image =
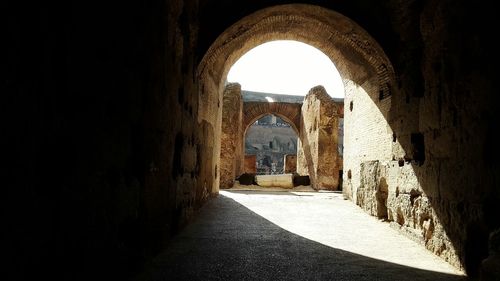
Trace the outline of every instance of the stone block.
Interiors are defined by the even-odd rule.
[[[305,98],[302,108],[302,117],[300,135],[300,144],[297,155],[297,170],[300,175],[309,175],[312,187],[318,189],[337,190],[339,182],[338,139],[339,127],[339,118],[343,115],[343,110],[326,92],[322,86],[318,86],[311,89]]]
[[[257,185],[264,187],[276,187],[289,188],[293,188],[293,175],[291,174],[282,174],[278,175],[257,175],[255,178]]]

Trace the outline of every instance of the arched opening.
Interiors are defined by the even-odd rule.
[[[256,175],[262,175],[279,174],[296,172],[296,164],[297,144],[298,136],[290,124],[286,121],[278,116],[272,114],[268,114],[260,118],[256,121],[247,129],[244,137],[245,155],[255,155],[256,159]]]
[[[393,83],[394,75],[390,62],[376,42],[360,27],[349,19],[337,13],[316,6],[295,4],[278,6],[262,10],[242,19],[224,32],[212,45],[199,65],[198,72],[200,80],[199,118],[209,120],[218,129],[216,116],[222,113],[221,103],[227,74],[231,66],[244,54],[253,48],[263,43],[274,40],[296,40],[315,47],[323,52],[336,65],[342,79],[346,95],[345,101],[348,102],[361,97],[366,104],[365,111],[373,112],[376,118],[370,116],[366,117],[375,120],[378,125],[370,127],[374,131],[386,130],[388,126],[385,118],[389,115],[391,95],[385,95],[384,99],[380,100],[380,91],[391,93],[389,89]],[[354,181],[359,181],[360,162],[375,158],[373,155],[363,154],[364,159],[351,159],[344,157],[343,165],[352,170]],[[378,134],[378,139],[362,138],[367,142],[385,145],[383,159],[391,159],[391,147],[385,140],[387,133]],[[357,186],[344,182],[344,192],[347,197],[357,201]],[[344,156],[349,150],[353,156],[357,148],[349,148],[349,144],[344,142]],[[343,124],[361,124],[346,116]],[[219,160],[220,151],[215,149],[213,167]],[[305,154],[306,158],[312,155],[320,155],[317,149]],[[359,139],[358,135],[350,134],[347,128],[344,136]],[[217,193],[218,184],[216,175],[212,190]],[[313,147],[308,140],[302,144],[307,149]],[[293,123],[300,127],[304,119]],[[343,107],[336,112],[343,115]],[[334,184],[338,187],[338,174]],[[355,127],[355,131],[363,131]],[[366,116],[363,111],[359,114]]]
[[[227,80],[231,83],[239,83],[242,87],[242,91],[250,91],[260,93],[271,93],[270,100],[277,99],[283,102],[293,102],[297,100],[297,97],[302,96],[301,101],[311,88],[320,85],[324,87],[328,95],[336,99],[344,99],[344,94],[343,83],[336,67],[329,57],[320,50],[308,44],[293,40],[277,40],[266,42],[257,46],[246,53],[232,65],[228,73]]]
[[[316,148],[313,152],[309,146],[302,146],[300,141],[298,157],[290,157],[289,161],[296,160],[294,172],[299,182],[308,182],[311,175],[314,189],[341,189],[342,177],[343,127],[342,114],[331,108],[334,103],[336,107],[343,108],[344,92],[342,78],[330,58],[320,50],[310,45],[295,40],[278,40],[264,43],[253,48],[236,61],[231,67],[227,78],[231,83],[238,82],[241,86],[241,91],[243,102],[244,125],[245,129],[263,114],[269,111],[290,119],[292,127],[300,138],[307,139],[305,143],[309,143],[313,146],[325,148],[326,156],[320,156]],[[243,171],[258,174],[265,173],[265,168],[259,168],[263,159],[249,159],[245,163],[257,162],[257,166]],[[317,99],[316,94],[312,89],[318,86],[322,86],[326,94],[325,98]],[[302,121],[310,130],[300,131]],[[320,103],[314,106],[302,106],[302,103]],[[220,179],[225,187],[228,181],[224,177]],[[338,161],[324,161],[327,156]],[[222,107],[223,117],[226,110],[233,110]],[[319,130],[319,126],[326,128],[328,127],[327,131]],[[221,162],[226,158],[221,155]],[[304,181],[298,179],[304,176]],[[335,145],[339,149],[332,149]],[[322,167],[318,174],[318,167]],[[290,112],[299,107],[295,112]],[[273,170],[273,175],[278,171]],[[303,119],[307,116],[312,118]]]

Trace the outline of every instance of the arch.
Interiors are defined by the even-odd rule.
[[[275,113],[264,113],[254,118],[250,119],[250,123],[246,125],[242,138],[244,144],[244,148],[245,155],[251,155],[253,162],[255,162],[255,173],[260,174],[269,172],[276,173],[291,173],[296,171],[296,156],[300,137],[293,123],[285,116],[281,116]],[[283,122],[287,123],[288,127],[275,127],[268,124],[263,126],[260,122],[260,118],[272,117],[281,117]],[[267,170],[264,166],[272,168],[271,163],[276,163],[275,169]],[[267,158],[272,161],[265,164],[262,162]],[[259,120],[259,125],[255,124],[256,119]],[[288,172],[284,171],[288,164]]]
[[[391,94],[391,86],[394,81],[394,71],[391,64],[382,49],[371,36],[352,20],[336,12],[317,6],[302,4],[288,4],[268,8],[258,11],[242,19],[230,27],[216,39],[203,58],[198,67],[198,76],[203,84],[215,83],[212,88],[218,89],[219,95],[223,89],[225,79],[230,68],[241,56],[251,49],[265,42],[275,40],[294,40],[309,44],[319,49],[333,61],[339,72],[345,85],[350,80],[361,86],[373,74],[377,75],[380,95],[385,97]],[[206,85],[201,87],[200,103],[202,106],[207,99],[203,92],[211,87]]]
[[[287,122],[292,128],[299,137],[300,135],[300,128],[301,108],[302,104],[294,103],[285,103],[275,102],[271,103],[265,102],[244,102],[243,107],[243,113],[242,128],[245,136],[248,128],[256,121],[266,115],[271,114],[278,116]]]

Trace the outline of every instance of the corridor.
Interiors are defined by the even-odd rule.
[[[365,213],[351,202],[343,199],[342,194],[331,192],[272,192],[239,190],[237,191],[221,191],[218,197],[210,200],[200,211],[194,222],[173,239],[167,249],[155,259],[145,272],[138,276],[137,280],[461,280],[465,278],[460,272],[416,243],[401,235],[387,223],[383,223]]]

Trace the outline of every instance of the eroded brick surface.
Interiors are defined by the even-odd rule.
[[[338,139],[338,125],[340,114],[340,108],[326,92],[321,85],[310,90],[308,94],[305,98],[302,107],[302,113],[300,142],[297,161],[299,174],[305,175],[309,175],[312,186],[316,189],[325,189],[334,190],[338,189],[339,182]]]
[[[223,102],[221,140],[221,148],[220,165],[221,169],[220,173],[220,188],[231,188],[234,184],[235,178],[242,173],[242,167],[244,159],[243,143],[242,114],[243,103],[241,93],[241,85],[234,83],[236,84],[228,84],[225,88]]]

